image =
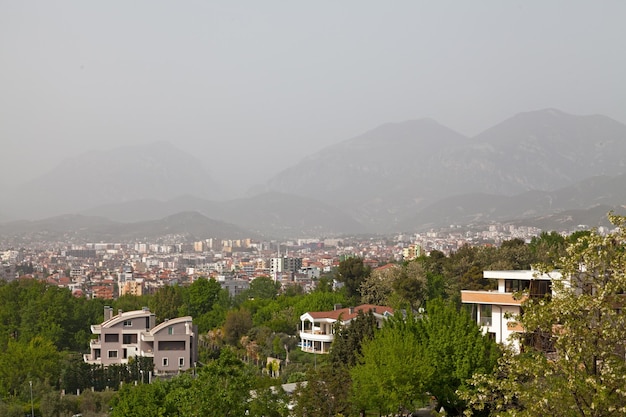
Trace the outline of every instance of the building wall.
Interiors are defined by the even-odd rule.
[[[92,344],[90,354],[85,355],[84,361],[91,363],[99,363],[104,365],[128,363],[129,358],[137,356],[153,357],[155,373],[173,373],[186,370],[195,365],[197,361],[197,328],[193,325],[191,317],[187,316],[170,320],[155,326],[155,316],[147,309],[119,314],[113,318],[111,307],[105,307],[105,322],[93,329],[98,336],[99,342]]]
[[[181,322],[176,319],[160,324],[154,333],[154,364],[156,373],[175,373],[180,371],[184,371],[194,366],[197,359],[194,353],[196,350],[196,333],[191,322],[186,321]]]

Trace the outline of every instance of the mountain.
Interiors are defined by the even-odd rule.
[[[526,216],[552,210],[550,198],[542,193],[569,186],[593,176],[616,176],[626,173],[626,126],[605,116],[575,116],[552,109],[517,114],[472,138],[466,138],[429,119],[384,125],[365,134],[325,149],[280,173],[268,182],[268,189],[303,195],[315,190],[320,199],[331,202],[360,222],[380,232],[387,232],[409,224],[439,223],[446,213],[451,224],[474,218],[488,219],[498,213],[498,206]],[[481,210],[482,201],[509,201]],[[511,197],[528,192],[532,193],[520,198],[524,204],[520,207],[516,198],[502,199],[497,196]],[[439,219],[427,220],[433,216],[421,212],[429,207]],[[580,200],[581,205],[588,207],[599,202]],[[415,219],[418,214],[425,215],[420,219]],[[469,197],[477,200],[470,204]]]
[[[566,230],[573,231],[578,229],[585,230],[598,227],[615,228],[608,220],[607,214],[611,211],[618,215],[626,216],[626,209],[623,207],[614,207],[603,205],[600,205],[585,209],[575,209],[544,215],[522,220],[511,221],[510,224],[521,225],[535,227],[544,230]]]
[[[607,117],[598,115],[582,116],[572,115],[553,109],[523,113],[512,117],[474,137],[475,141],[491,148],[495,152],[489,157],[495,169],[490,174],[503,178],[510,186],[512,190],[551,190],[567,186],[590,177],[602,175],[615,176],[626,172],[626,126]]]
[[[252,237],[258,237],[252,232],[227,223],[211,219],[196,212],[182,212],[156,220],[128,223],[117,222],[101,217],[77,215],[64,215],[33,221],[19,221],[0,224],[0,233],[4,240],[15,242],[41,241],[78,242],[118,242],[140,240],[152,240],[169,235],[177,235],[179,242],[199,240],[207,238],[224,239],[232,239]]]
[[[353,139],[328,147],[280,173],[269,181],[267,186],[270,190],[320,199],[347,211],[364,224],[384,223],[401,214],[404,209],[422,201],[445,197],[463,189],[463,181],[444,183],[445,179],[429,174],[445,165],[447,152],[465,145],[469,141],[466,137],[429,119],[386,124]]]
[[[517,114],[470,139],[430,119],[385,124],[361,135],[328,147],[287,168],[267,182],[262,193],[250,197],[227,201],[218,200],[221,193],[200,160],[164,142],[85,154],[62,162],[55,170],[21,187],[12,194],[4,194],[0,214],[4,218],[32,219],[70,213],[102,218],[103,228],[116,226],[104,224],[106,220],[129,223],[158,220],[183,212],[196,212],[210,219],[231,224],[264,237],[293,237],[407,231],[448,225],[549,217],[570,210],[585,211],[599,206],[620,207],[626,203],[626,125],[604,116],[576,116],[552,109]]]
[[[333,206],[314,199],[281,193],[269,192],[254,197],[229,201],[222,204],[224,210],[222,218],[226,221],[241,225],[266,236],[289,237],[332,236],[339,235],[364,233],[365,227],[345,213]]]
[[[100,205],[155,197],[167,199],[184,194],[192,193],[201,197],[214,198],[219,196],[220,190],[203,166],[201,161],[166,142],[157,142],[148,145],[123,147],[107,151],[93,151],[65,160],[50,172],[22,186],[10,194],[7,199],[9,208],[6,212],[13,212],[15,217],[29,219],[67,213],[76,213],[88,208]]]
[[[465,194],[442,199],[426,207],[398,224],[398,230],[407,231],[443,227],[453,224],[461,225],[496,222],[524,222],[528,225],[553,223],[552,229],[557,229],[562,223],[563,213],[575,212],[578,217],[584,217],[588,219],[584,224],[598,225],[607,223],[606,215],[609,210],[621,211],[626,205],[626,173],[615,177],[603,176],[592,177],[563,188],[552,191],[529,191],[512,196],[475,193]]]
[[[165,201],[145,199],[116,204],[109,204],[82,211],[83,215],[104,217],[123,222],[134,222],[142,220],[157,219],[185,211],[196,211],[208,217],[237,225],[258,234],[270,237],[286,237],[332,235],[362,233],[365,228],[352,218],[333,206],[309,198],[279,193],[265,193],[253,197],[221,202],[211,201],[188,195]]]

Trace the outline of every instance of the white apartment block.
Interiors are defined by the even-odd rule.
[[[473,317],[481,327],[484,333],[492,336],[496,342],[510,345],[519,351],[519,340],[510,337],[516,333],[521,333],[525,331],[515,319],[522,313],[521,306],[524,298],[514,296],[523,292],[531,297],[541,297],[552,293],[552,279],[561,279],[561,273],[553,272],[549,274],[541,274],[537,271],[531,270],[520,270],[518,271],[483,271],[483,277],[489,279],[497,280],[497,289],[492,291],[473,291],[465,290],[461,291],[462,303],[469,306]]]

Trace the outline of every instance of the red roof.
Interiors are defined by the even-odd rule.
[[[332,319],[337,320],[341,317],[341,321],[348,321],[354,319],[361,310],[366,315],[370,310],[378,314],[392,314],[395,312],[392,308],[385,306],[381,306],[366,304],[358,306],[339,309],[330,311],[314,312],[307,312],[313,319]]]
[[[389,263],[388,264],[378,267],[373,270],[377,270],[376,271],[384,270],[392,268],[397,268],[398,266],[397,264]]]

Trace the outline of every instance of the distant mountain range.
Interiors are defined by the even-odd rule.
[[[9,194],[4,211],[12,211],[19,218],[39,218],[79,212],[84,209],[105,204],[119,203],[148,198],[168,199],[184,194],[193,194],[205,198],[219,198],[222,190],[211,178],[202,161],[166,142],[157,142],[147,146],[128,146],[106,151],[92,151],[63,161],[51,171],[21,186]]]
[[[479,193],[504,196],[511,196],[530,191],[547,192],[576,184],[591,177],[602,175],[615,176],[626,173],[626,126],[604,116],[575,116],[551,109],[516,115],[472,138],[466,138],[429,119],[384,125],[358,137],[327,148],[280,173],[269,181],[268,189],[305,196],[311,189],[376,231],[404,229],[410,218],[416,228],[425,223],[416,217],[421,210],[443,199],[461,195]],[[592,205],[597,203],[580,200],[578,204]],[[489,219],[489,211],[482,211],[483,219]]]
[[[192,196],[183,196],[166,201],[150,200],[138,200],[125,203],[102,206],[83,211],[82,214],[89,216],[105,217],[118,221],[130,223],[148,219],[155,220],[181,212],[193,210],[207,217],[239,226],[255,235],[269,237],[282,237],[286,236],[297,237],[363,233],[364,227],[352,218],[335,207],[316,200],[293,195],[270,192],[248,198],[219,202],[206,200]]]
[[[0,234],[8,240],[14,241],[19,238],[32,241],[78,242],[76,241],[97,242],[142,241],[153,240],[166,236],[176,236],[180,242],[200,240],[211,237],[218,239],[259,238],[249,231],[230,224],[210,219],[196,212],[181,212],[161,219],[128,223],[117,222],[102,217],[78,215],[65,215],[34,221],[21,221],[11,222],[0,225]]]
[[[567,219],[597,225],[604,221],[608,210],[622,210],[626,203],[626,126],[605,116],[575,116],[551,109],[518,114],[470,139],[429,119],[386,124],[355,138],[344,141],[308,156],[269,180],[263,193],[237,200],[219,201],[222,192],[198,159],[166,143],[91,153],[64,161],[54,170],[10,194],[0,213],[5,219],[14,218],[30,219],[72,213],[81,216],[54,218],[38,222],[16,222],[0,225],[0,233],[17,233],[19,226],[31,231],[57,221],[59,228],[71,228],[67,221],[94,224],[82,229],[127,236],[168,231],[166,224],[178,224],[170,230],[215,234],[228,233],[272,237],[324,236],[345,234],[407,232],[455,224],[502,222],[537,222],[550,229],[561,227]],[[176,222],[170,216],[187,213]]]

